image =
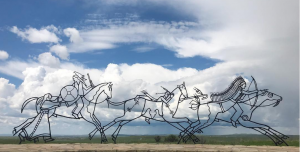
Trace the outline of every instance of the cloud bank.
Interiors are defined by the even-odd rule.
[[[178,1],[170,3],[169,1],[150,1],[150,3],[174,8],[184,14],[195,17],[197,21],[176,21],[172,22],[158,21],[139,21],[141,20],[118,22],[111,22],[97,26],[78,29],[71,27],[66,28],[62,31],[69,39],[70,43],[62,45],[58,44],[62,40],[56,36],[57,28],[53,26],[44,27],[39,30],[31,27],[23,30],[13,27],[11,31],[31,43],[57,43],[50,47],[50,52],[41,53],[38,57],[38,61],[31,61],[9,60],[0,64],[0,72],[22,79],[23,83],[17,88],[6,79],[0,79],[0,86],[10,88],[12,93],[4,92],[1,96],[2,109],[7,112],[2,118],[1,125],[8,125],[12,127],[18,124],[22,119],[8,123],[7,120],[16,116],[20,117],[19,110],[23,101],[32,96],[41,96],[47,92],[58,95],[61,87],[71,83],[73,71],[90,74],[95,84],[105,82],[113,82],[113,101],[122,101],[133,97],[145,89],[152,95],[163,91],[159,86],[164,86],[170,90],[185,81],[189,94],[193,94],[193,87],[198,87],[205,93],[218,92],[224,90],[238,74],[248,78],[253,75],[259,85],[259,89],[266,89],[282,96],[284,100],[276,107],[269,107],[258,109],[255,114],[255,120],[275,127],[286,134],[299,134],[299,50],[298,25],[299,16],[296,1],[285,2],[279,1],[266,2],[258,1],[245,2],[227,1],[229,3],[205,1]],[[136,63],[132,65],[125,64],[108,64],[105,69],[92,69],[83,65],[69,61],[69,53],[83,53],[98,50],[111,49],[126,44],[140,43],[144,44],[153,43],[174,52],[177,57],[185,58],[200,56],[223,61],[214,66],[203,70],[183,67],[173,71],[160,65]],[[110,121],[123,111],[115,109],[104,109],[97,110],[97,115],[104,117],[100,121]],[[194,111],[186,111],[185,107],[190,105],[184,102],[178,109],[190,117],[195,117]],[[66,129],[72,125],[61,119],[56,120]],[[203,108],[203,113],[200,113],[200,118],[204,118],[208,115]],[[128,5],[138,6],[142,4],[131,1]],[[123,3],[110,3],[106,5],[123,5]],[[142,126],[145,122],[140,120],[137,126]],[[147,49],[136,49],[136,51],[145,52]],[[177,106],[174,100],[170,107]],[[29,107],[27,117],[32,111]],[[54,57],[51,52],[56,54],[59,58]],[[65,110],[57,110],[63,113]]]

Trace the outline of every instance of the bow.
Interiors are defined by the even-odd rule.
[[[251,76],[252,78],[252,80],[248,88],[248,92],[250,88],[250,87],[252,84],[253,83],[254,83],[256,92],[255,100],[253,106],[252,104],[251,109],[256,105],[258,98],[258,89],[256,80],[253,78],[253,76]],[[248,97],[249,97],[249,96],[248,95]]]

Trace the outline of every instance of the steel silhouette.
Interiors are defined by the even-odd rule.
[[[246,90],[246,81],[241,77],[237,77],[224,91],[210,94],[210,98],[198,88],[194,87],[195,93],[191,96],[189,96],[184,82],[170,91],[162,86],[163,92],[157,99],[144,90],[139,95],[121,102],[112,102],[112,84],[111,82],[94,85],[88,73],[88,86],[86,82],[85,76],[77,72],[74,72],[73,79],[73,84],[63,87],[58,96],[53,96],[49,93],[39,97],[33,97],[26,100],[21,107],[21,113],[30,102],[35,102],[36,116],[29,118],[18,126],[13,128],[13,135],[18,135],[20,140],[20,144],[26,140],[36,142],[41,139],[45,142],[53,141],[51,133],[51,127],[49,119],[55,117],[62,117],[72,119],[83,119],[95,126],[95,129],[90,132],[88,136],[91,140],[99,131],[102,142],[107,142],[105,131],[115,125],[118,126],[112,135],[112,139],[116,144],[119,133],[123,126],[139,118],[143,118],[149,125],[153,121],[159,121],[167,123],[172,127],[178,129],[180,139],[178,143],[191,140],[196,144],[199,140],[195,134],[202,133],[204,128],[208,127],[215,122],[223,121],[229,123],[234,127],[240,126],[254,130],[268,137],[277,145],[283,144],[288,145],[285,140],[289,137],[266,125],[252,120],[252,114],[257,108],[269,106],[276,106],[282,101],[282,97],[265,89],[259,90],[254,77]],[[122,115],[115,118],[105,125],[95,113],[96,107],[104,108],[102,103],[106,102],[106,108],[114,110],[119,109],[123,111]],[[55,112],[61,107],[73,107],[71,115],[63,115]],[[184,110],[188,110],[195,115],[188,116],[181,113],[179,107]],[[200,118],[201,109],[209,113],[205,120]],[[176,94],[178,98],[174,98]]]

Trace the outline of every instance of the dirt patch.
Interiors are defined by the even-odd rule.
[[[280,151],[288,151],[292,152],[299,151],[299,147],[290,147],[284,146],[286,147],[272,146],[256,146],[226,145],[201,145],[197,144],[193,145],[183,144],[178,145],[176,144],[83,144],[77,143],[79,144],[24,144],[20,145],[10,144],[4,144],[0,145],[0,151],[273,151],[271,152]]]

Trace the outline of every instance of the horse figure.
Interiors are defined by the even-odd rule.
[[[244,127],[255,130],[267,136],[277,145],[284,143],[288,144],[283,140],[289,137],[277,131],[266,125],[252,121],[252,113],[259,107],[276,106],[282,101],[282,97],[266,90],[258,90],[254,79],[256,91],[245,91],[240,89],[242,95],[234,94],[238,96],[237,100],[232,100],[232,98],[225,98],[230,100],[222,102],[210,101],[207,97],[207,95],[202,93],[199,89],[195,88],[196,94],[189,97],[184,83],[178,86],[171,92],[164,88],[167,91],[157,99],[148,94],[146,91],[141,91],[145,94],[120,102],[113,102],[109,100],[112,98],[112,83],[103,83],[96,86],[91,85],[90,89],[79,98],[83,105],[81,106],[76,105],[74,110],[79,107],[79,113],[72,117],[55,113],[56,109],[66,104],[68,106],[61,94],[58,96],[53,96],[48,93],[41,97],[34,97],[27,100],[22,104],[21,113],[28,103],[35,101],[35,105],[37,114],[36,116],[28,119],[13,130],[14,135],[18,134],[20,142],[27,140],[37,142],[41,136],[45,142],[54,140],[51,135],[49,118],[58,116],[75,119],[83,118],[86,121],[95,125],[95,129],[88,135],[91,140],[99,130],[101,137],[101,143],[107,141],[104,131],[116,124],[119,125],[112,135],[112,139],[115,144],[119,133],[124,125],[136,119],[143,117],[148,124],[152,120],[166,122],[177,129],[181,131],[179,135],[180,139],[178,143],[182,140],[186,143],[190,138],[194,143],[200,140],[193,134],[201,133],[203,129],[211,125],[216,121],[224,121],[236,126],[236,123]],[[96,106],[102,106],[103,101],[107,101],[108,106],[123,106],[123,114],[107,124],[103,125],[94,113]],[[195,115],[191,116],[179,116],[178,106],[184,102],[190,103],[190,107],[183,107],[193,111]],[[235,115],[237,112],[236,107],[239,107],[242,112],[238,116],[236,120],[224,116],[229,109],[235,109],[236,112],[231,115]],[[38,133],[38,126],[44,120],[50,128],[46,132]],[[179,91],[179,96],[176,107],[170,106],[170,102],[174,96],[175,91]],[[209,112],[208,116],[206,120],[200,119],[200,106]],[[245,83],[241,78],[237,78],[236,88],[240,87],[245,88]],[[189,124],[185,128],[181,123]],[[139,113],[133,115],[131,112]],[[252,83],[252,81],[248,89],[249,90]],[[211,111],[212,107],[215,110]],[[74,87],[71,91],[75,89]]]
[[[149,95],[147,92],[143,91],[144,95],[138,95],[134,98],[129,99],[125,101],[119,102],[115,102],[109,101],[109,104],[116,106],[123,106],[124,111],[123,115],[118,117],[111,122],[104,126],[104,131],[108,129],[112,126],[118,123],[118,127],[117,128],[112,135],[112,139],[116,144],[116,140],[121,129],[124,125],[132,121],[141,117],[144,117],[146,122],[150,124],[150,120],[154,120],[164,122],[166,122],[177,129],[183,132],[188,133],[188,135],[192,137],[194,143],[200,140],[192,134],[189,134],[186,130],[180,123],[191,123],[192,121],[185,117],[182,118],[178,117],[174,117],[175,112],[176,113],[178,106],[174,108],[170,107],[168,101],[159,100],[163,97],[165,97],[164,99],[168,100],[169,97],[165,96],[161,96],[160,98],[156,99]],[[180,95],[177,103],[182,102],[187,96],[186,88],[184,83],[177,86],[174,90],[170,92],[165,89],[166,91],[165,95],[171,95],[171,99],[173,97],[176,90],[180,90]],[[91,139],[97,131],[97,128],[89,134]],[[140,113],[136,115],[129,114],[132,112]]]
[[[63,99],[61,95],[57,96],[53,96],[49,93],[41,97],[35,97],[27,99],[23,104],[21,109],[21,113],[22,113],[27,104],[31,102],[36,102],[35,106],[36,108],[37,115],[31,118],[29,118],[24,122],[18,126],[13,128],[13,135],[19,134],[18,135],[20,139],[20,144],[26,140],[35,142],[39,140],[39,137],[42,137],[45,142],[53,141],[54,140],[51,135],[51,132],[49,118],[54,117],[60,116],[65,118],[78,119],[82,118],[88,122],[93,124],[96,128],[101,134],[101,142],[107,141],[101,123],[94,114],[95,106],[100,103],[104,102],[112,97],[112,82],[102,83],[92,88],[82,96],[83,108],[80,112],[80,117],[76,118],[68,116],[55,113],[56,109],[67,104]],[[39,134],[38,133],[39,128],[38,127],[40,123],[45,121],[48,124],[49,128],[47,131]],[[101,96],[104,96],[104,100],[102,100]],[[84,117],[88,115],[90,117]]]
[[[264,107],[271,106],[275,107],[282,101],[282,97],[266,90],[261,90],[254,94],[248,95],[248,99],[245,98],[237,104],[241,107],[243,111],[243,115],[239,117],[237,122],[242,126],[259,132],[268,137],[273,141],[275,145],[279,145],[283,143],[289,145],[283,140],[289,137],[285,135],[276,130],[272,129],[270,126],[253,121],[252,120],[252,115],[255,110],[260,107]],[[188,131],[193,134],[197,132],[201,133],[203,129],[209,126],[215,122],[223,121],[228,123],[232,123],[231,117],[225,116],[229,113],[228,111],[224,112],[224,108],[220,107],[219,103],[215,103],[210,101],[205,103],[198,103],[193,105],[197,107],[197,111],[199,112],[199,107],[202,106],[207,107],[207,110],[209,113],[206,120],[201,119],[202,123],[196,126],[187,128]],[[190,138],[189,134],[188,136],[183,132],[184,135],[183,140],[186,141]],[[215,109],[213,111],[209,110],[213,108]]]

